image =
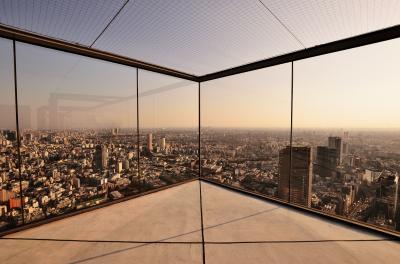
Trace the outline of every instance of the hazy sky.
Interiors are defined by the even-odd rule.
[[[400,39],[398,39],[372,45],[294,62],[294,113],[293,126],[299,128],[400,128],[400,100]],[[286,64],[212,81],[202,84],[202,126],[234,127],[290,127],[290,65]]]
[[[26,128],[45,128],[54,127],[54,116],[59,127],[69,128],[136,127],[136,69],[111,63],[29,45],[17,43],[18,84],[21,127]],[[294,129],[299,128],[400,128],[398,114],[400,110],[400,77],[398,64],[400,60],[400,39],[294,62]],[[290,128],[290,63],[252,72],[203,83],[201,95],[202,125],[216,127],[247,127]],[[139,79],[140,108],[140,124],[142,128],[171,127],[196,127],[198,123],[198,97],[197,84],[167,76],[140,70]],[[0,121],[2,128],[10,127],[15,121],[12,70],[11,41],[0,39],[0,47],[1,107],[2,111]]]
[[[21,115],[20,119],[22,128],[72,128],[85,127],[89,128],[114,127],[127,127],[136,126],[136,69],[125,66],[115,64],[33,46],[25,44],[17,43],[17,65],[19,100],[20,106],[26,106],[30,108],[30,116]],[[125,100],[111,105],[106,102],[128,98],[133,95],[133,99]],[[58,121],[51,121],[53,113]],[[102,107],[92,108],[99,105],[105,105]],[[65,111],[65,107],[70,108]]]
[[[12,63],[13,59],[11,51],[12,49],[12,43],[11,41],[0,38],[0,129],[15,129],[15,112],[14,101],[15,99],[14,94],[13,71],[13,65]]]
[[[400,128],[400,120],[399,116],[400,110],[400,39],[375,44],[300,61],[294,64],[294,126],[309,127],[365,128]]]
[[[20,112],[21,127],[26,128],[55,128],[51,115],[57,112],[57,128],[109,128],[113,127],[124,128],[130,127],[136,128],[136,68],[129,67],[34,46],[18,43],[17,52],[19,103],[22,106],[30,108],[29,116]],[[191,82],[168,76],[140,70],[139,75],[139,83],[140,105],[140,127],[145,128],[168,127],[195,127],[198,123],[198,92],[196,83]]]
[[[291,74],[290,69],[290,64],[284,64],[276,67],[264,69],[248,73],[207,82],[201,84],[202,89],[201,92],[202,125],[216,127],[261,127],[290,128],[290,78]]]

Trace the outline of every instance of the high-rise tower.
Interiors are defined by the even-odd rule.
[[[152,152],[153,148],[152,143],[152,133],[149,133],[147,136],[147,148],[149,152]]]
[[[279,152],[279,174],[280,172],[278,187],[278,197],[285,200],[289,200],[289,193],[290,195],[290,202],[301,204],[307,206],[311,206],[311,195],[312,173],[312,151],[310,147],[292,147],[292,153],[290,153],[290,147],[288,146]],[[292,158],[290,160],[290,154],[292,154]]]
[[[102,170],[106,169],[108,166],[108,148],[104,145],[98,145],[97,144],[96,149],[94,156],[94,162],[97,169]]]
[[[165,137],[161,138],[159,141],[159,145],[161,149],[161,150],[165,150],[166,146],[166,141]]]
[[[324,178],[328,177],[332,177],[336,176],[336,166],[337,166],[339,162],[339,158],[337,154],[337,150],[326,146],[317,146],[316,164],[314,168],[314,173]]]
[[[332,137],[332,136],[328,138],[328,147],[332,149],[335,149],[337,153],[338,159],[338,164],[336,165],[340,165],[342,163],[343,153],[342,154],[343,150],[342,139],[341,137]]]

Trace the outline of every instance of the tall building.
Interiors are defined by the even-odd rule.
[[[278,197],[283,200],[288,201],[289,199],[289,188],[290,166],[290,146],[288,146],[283,149],[279,151],[279,172],[278,193]]]
[[[326,146],[317,146],[316,160],[316,164],[314,168],[314,173],[324,178],[329,177],[334,177],[336,174],[336,166],[337,166],[339,162],[339,158],[337,154],[337,150],[333,148],[330,148]]]
[[[16,141],[17,137],[17,132],[15,131],[7,130],[3,133],[5,133],[5,136],[7,140],[12,141]]]
[[[115,168],[116,166],[116,171],[117,173],[121,173],[123,169],[123,165],[122,161],[117,160],[116,163]]]
[[[103,170],[107,168],[108,166],[108,148],[104,145],[97,145],[96,148],[94,158],[95,167],[100,170]]]
[[[328,147],[332,149],[335,149],[337,153],[338,159],[338,164],[339,166],[342,162],[343,151],[342,138],[340,137],[334,137],[330,136],[328,139]]]
[[[159,141],[159,145],[161,150],[165,150],[166,146],[166,141],[165,137],[161,138]]]
[[[342,155],[346,157],[349,152],[349,132],[347,131],[346,130],[343,134],[342,151]]]
[[[310,147],[292,147],[292,160],[290,160],[290,146],[287,146],[279,152],[279,172],[278,195],[280,199],[289,200],[289,193],[290,195],[290,202],[301,204],[307,206],[311,206],[311,196],[312,174],[312,151]],[[290,162],[293,168],[290,171]]]
[[[149,133],[147,136],[147,148],[149,152],[152,152],[153,148],[152,143],[152,133]]]
[[[349,151],[349,146],[348,142],[343,142],[342,147],[342,156],[346,157]]]

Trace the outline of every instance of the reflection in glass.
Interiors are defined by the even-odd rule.
[[[293,144],[294,148],[308,148],[312,154],[302,155],[297,158],[303,165],[311,163],[307,160],[311,157],[312,175],[312,192],[308,198],[312,200],[310,205],[298,200],[294,201],[323,211],[327,213],[339,215],[385,228],[400,230],[399,184],[400,138],[399,140],[400,125],[398,115],[400,108],[398,101],[400,77],[398,73],[398,59],[400,55],[400,40],[392,40],[368,46],[330,54],[296,62],[294,66],[294,97]],[[292,168],[293,181],[298,181],[296,168]],[[307,172],[303,171],[303,178]]]
[[[136,69],[106,62],[25,44],[17,43],[17,55],[19,118],[22,137],[21,148],[26,217],[27,222],[62,214],[72,210],[84,208],[139,192],[136,156],[137,151],[136,124]]]
[[[287,199],[284,193],[279,191],[287,188],[289,183],[288,170],[289,162],[286,156],[281,153],[290,144],[290,120],[291,68],[289,64],[279,66],[224,78],[207,82],[201,84],[201,134],[202,176],[220,182],[282,199]]]
[[[146,190],[180,182],[189,179],[198,177],[198,87],[196,83],[142,70],[139,70],[139,103],[140,119],[139,123],[140,139],[140,170],[143,187]]]
[[[20,184],[18,162],[18,152],[15,107],[15,99],[13,69],[13,47],[12,41],[0,38],[0,94],[0,181],[0,231],[22,223],[22,217],[20,191]],[[26,182],[22,181],[24,187]]]

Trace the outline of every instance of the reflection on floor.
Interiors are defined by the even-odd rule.
[[[291,209],[231,191],[225,190],[213,185],[203,183],[202,188],[204,227],[206,263],[325,263],[400,263],[400,243],[389,241],[367,241],[386,239],[371,233],[353,229],[347,226],[316,217]],[[344,240],[361,240],[359,241],[342,241]]]
[[[195,181],[176,187],[79,215],[7,236],[0,241],[0,263],[203,263],[200,204],[199,197],[199,183]],[[400,244],[392,241],[382,241],[382,237],[318,218],[268,202],[231,191],[202,182],[203,213],[206,263],[368,263],[400,263]]]

